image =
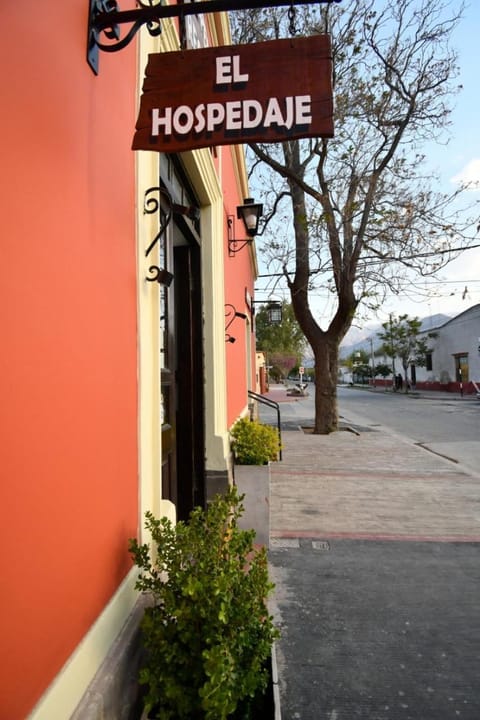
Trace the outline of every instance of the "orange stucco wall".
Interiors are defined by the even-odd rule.
[[[235,343],[226,343],[227,365],[227,420],[229,428],[244,410],[248,402],[247,393],[248,388],[247,383],[246,357],[248,352],[247,331],[250,335],[250,366],[252,370],[252,376],[249,381],[251,389],[255,389],[254,373],[255,369],[255,343],[254,336],[250,331],[251,327],[242,318],[236,318],[228,329],[228,333],[236,339]],[[227,240],[225,238],[225,302],[234,306],[237,311],[246,314],[250,319],[250,312],[246,304],[246,289],[253,298],[254,268],[250,247],[245,247],[231,257],[228,253]],[[222,159],[222,180],[225,215],[225,235],[227,239],[227,219],[229,215],[234,215],[234,238],[241,239],[246,237],[242,221],[236,219],[236,208],[245,200],[239,193],[239,188],[236,182],[231,147],[224,147]]]
[[[107,603],[131,566],[126,549],[128,537],[136,534],[138,522],[137,493],[137,399],[134,189],[134,156],[129,146],[135,121],[135,48],[100,57],[100,75],[96,78],[84,61],[88,3],[84,0],[28,0],[1,4],[2,111],[0,118],[2,153],[0,300],[1,314],[0,397],[2,552],[0,718],[23,720]]]

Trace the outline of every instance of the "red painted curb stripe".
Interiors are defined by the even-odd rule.
[[[418,542],[439,542],[450,543],[455,542],[468,543],[480,543],[480,535],[433,535],[411,534],[385,533],[365,533],[343,532],[317,533],[309,531],[287,530],[283,531],[271,531],[270,536],[273,538],[297,538],[319,540],[339,539],[376,541],[395,541]]]
[[[281,476],[304,476],[324,478],[333,477],[372,479],[380,478],[392,480],[429,480],[447,479],[453,477],[472,480],[470,476],[457,470],[435,471],[435,474],[423,475],[416,474],[414,475],[391,472],[365,471],[353,472],[355,471],[312,471],[294,470],[286,471],[271,469],[272,476],[276,475]]]

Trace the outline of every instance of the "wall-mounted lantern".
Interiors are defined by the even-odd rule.
[[[254,300],[250,302],[253,307],[258,304],[262,305],[266,309],[267,315],[268,323],[273,325],[282,323],[283,318],[282,301],[274,299],[270,299],[266,301],[256,301]]]
[[[252,243],[254,238],[258,232],[259,221],[263,211],[263,205],[255,202],[252,198],[246,198],[243,205],[237,207],[237,218],[242,220],[245,232],[248,236],[246,239],[238,240],[233,237],[234,233],[234,215],[228,215],[228,248],[229,256],[234,256],[240,250],[247,245]]]
[[[270,324],[281,324],[283,319],[282,312],[282,304],[278,301],[270,301],[267,306],[267,311],[268,319]]]

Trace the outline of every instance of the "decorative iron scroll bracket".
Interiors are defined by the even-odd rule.
[[[145,258],[149,255],[155,246],[161,239],[169,224],[174,214],[187,216],[191,221],[197,221],[200,216],[200,209],[194,206],[185,206],[174,203],[170,194],[167,189],[161,186],[153,186],[146,190],[144,196],[144,214],[159,214],[159,230],[145,251]],[[150,282],[157,282],[166,286],[170,286],[174,276],[169,272],[156,265],[150,265],[148,272],[153,275],[145,279]],[[162,197],[164,201],[165,213],[162,217]]]
[[[137,8],[123,11],[119,10],[117,0],[90,0],[88,24],[87,61],[94,73],[98,75],[98,62],[99,50],[106,52],[117,52],[128,45],[142,26],[146,24],[149,35],[156,36],[161,34],[161,21],[167,18],[240,10],[312,4],[332,4],[341,2],[341,0],[203,0],[199,2],[192,2],[164,5],[160,2],[153,4],[137,0]],[[131,26],[121,38],[120,26],[125,24]],[[100,40],[101,35],[110,42],[104,42]]]
[[[238,240],[233,237],[234,227],[234,216],[230,214],[227,218],[228,238],[228,254],[232,257],[238,252],[246,246],[251,245],[254,239],[253,237],[248,238],[244,240]]]
[[[237,311],[234,305],[226,302],[225,307],[225,319],[226,323],[225,328],[225,342],[233,343],[237,340],[227,332],[229,328],[236,318],[247,319],[247,315],[243,313]]]
[[[248,238],[245,240],[236,240],[233,236],[235,219],[233,215],[228,215],[227,219],[228,239],[228,253],[229,257],[232,257],[243,248],[253,243],[253,237]]]

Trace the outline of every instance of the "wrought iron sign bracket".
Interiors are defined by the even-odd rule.
[[[171,221],[174,214],[186,216],[193,221],[197,221],[200,216],[200,209],[194,206],[185,206],[174,203],[170,194],[167,189],[161,186],[154,186],[146,190],[144,196],[144,214],[159,214],[159,230],[145,251],[145,258],[149,255],[155,246],[161,239]],[[149,282],[157,282],[168,287],[170,286],[174,277],[173,274],[162,268],[157,265],[151,265],[148,270],[151,276],[144,278]],[[165,212],[162,218],[161,198],[164,198]]]
[[[121,11],[116,0],[89,0],[88,34],[87,43],[87,61],[94,73],[98,75],[99,50],[106,52],[116,52],[127,46],[144,24],[151,36],[158,36],[162,32],[161,21],[167,18],[222,12],[251,9],[312,4],[320,3],[327,4],[338,3],[342,0],[204,0],[200,2],[192,2],[164,5],[161,0],[156,4],[149,2],[137,0],[135,9]],[[121,25],[128,25],[129,29],[122,35],[120,29]],[[101,36],[110,42],[100,41]]]

